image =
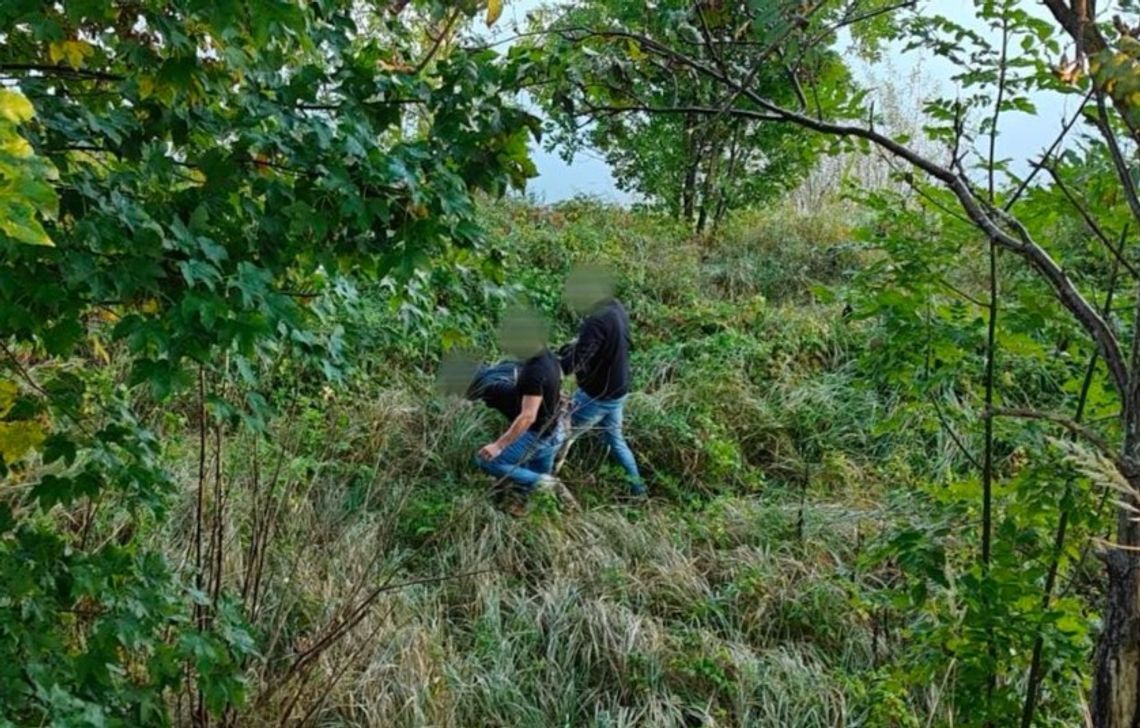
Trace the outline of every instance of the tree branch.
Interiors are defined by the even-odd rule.
[[[774,39],[766,46],[752,62],[752,67],[740,85],[740,90],[724,101],[717,118],[730,110],[738,99],[743,88],[748,87],[755,79],[765,64],[769,56],[780,51],[780,46],[795,30],[797,26],[795,23],[789,23],[787,27]],[[828,0],[819,0],[799,16],[806,22],[824,7]],[[715,116],[709,123],[716,120]],[[806,108],[806,99],[804,104]]]
[[[37,72],[51,75],[105,81],[121,81],[126,78],[121,75],[106,72],[78,69],[61,65],[22,63],[0,64],[0,72]]]
[[[425,56],[411,71],[411,76],[419,75],[436,54],[442,45],[445,38],[449,35],[452,28],[459,15],[459,9],[454,9],[448,18],[444,27]]]
[[[1053,16],[1074,41],[1076,46],[1076,60],[1080,61],[1081,57],[1094,55],[1108,48],[1108,43],[1094,19],[1089,17],[1082,17],[1073,7],[1067,6],[1063,0],[1041,0]],[[1120,102],[1114,99],[1114,104],[1133,139],[1140,141],[1140,129],[1130,121]],[[1094,78],[1092,84],[1098,95],[1098,99],[1102,99],[1103,89],[1097,87]]]
[[[1055,166],[1043,162],[1040,166],[1047,170],[1058,188],[1082,218],[1088,228],[1111,253],[1114,257],[1135,279],[1140,280],[1140,273],[1135,266],[1126,259],[1123,253],[1123,244],[1119,249],[1113,244],[1093,217],[1086,206],[1081,204],[1074,194],[1065,183]]]
[[[1089,89],[1076,112],[1062,126],[1060,133],[1042,155],[1042,160],[1047,161],[1061,144],[1075,124],[1082,116],[1084,107],[1093,96],[1094,89]],[[1009,212],[1026,190],[1040,170],[1040,165],[1035,165],[1030,172],[1019,184],[1017,188],[1003,206],[1003,210]]]
[[[640,112],[654,114],[696,114],[716,116],[721,114],[721,109],[712,107],[695,105],[683,106],[654,106],[643,103],[625,105],[601,105],[585,104],[585,110],[578,115],[586,115],[590,113],[601,113],[614,114],[632,112]],[[732,115],[765,121],[779,121],[780,117],[749,110],[740,110],[747,113],[736,113]]]
[[[969,450],[961,440],[950,424],[933,393],[928,396],[933,406],[943,428],[961,453],[974,468],[980,470],[981,466],[977,459]]]
[[[1060,302],[1065,306],[1097,344],[1121,396],[1128,397],[1130,376],[1119,341],[1096,309],[1084,298],[1064,271],[1043,248],[1024,233],[1020,240],[1004,230],[985,210],[980,200],[973,195],[967,180],[885,135],[860,126],[836,123],[814,118],[785,108],[744,87],[713,68],[641,34],[624,31],[596,31],[597,36],[637,41],[646,49],[689,67],[727,87],[778,119],[817,132],[834,136],[860,138],[871,142],[942,182],[955,194],[967,215],[990,240],[1024,258],[1053,289]],[[738,113],[738,107],[733,106],[729,113]]]
[[[1106,142],[1112,162],[1123,187],[1126,201],[1136,221],[1140,224],[1140,198],[1133,178],[1112,126],[1102,93],[1097,93],[1096,98],[1097,102],[1098,116],[1094,122]]]
[[[982,308],[986,308],[990,305],[968,294],[956,286],[952,284],[943,277],[939,276],[936,281],[952,292],[975,306]]]
[[[816,35],[810,38],[798,55],[792,67],[798,67],[803,58],[804,54],[818,43],[823,41],[829,35],[847,27],[872,19],[885,14],[904,9],[913,9],[917,4],[917,0],[903,0],[902,2],[853,16],[847,15],[842,19],[823,29]]]
[[[984,415],[988,417],[1001,417],[1047,421],[1062,427],[1075,436],[1084,439],[1094,446],[1106,457],[1116,464],[1122,473],[1128,472],[1114,448],[1097,433],[1084,425],[1074,420],[1063,416],[1031,409],[1019,408],[996,408],[985,411]]]

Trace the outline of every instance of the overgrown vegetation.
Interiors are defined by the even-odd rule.
[[[322,723],[413,725],[925,725],[931,715],[948,723],[976,697],[959,662],[974,658],[968,587],[974,567],[977,484],[961,480],[957,447],[927,408],[915,406],[884,372],[882,338],[891,328],[890,308],[872,320],[844,314],[844,297],[859,304],[867,290],[858,275],[884,256],[857,243],[861,227],[845,227],[839,214],[797,218],[782,210],[736,218],[722,238],[695,238],[668,220],[580,201],[544,208],[488,200],[480,206],[509,288],[547,310],[566,337],[573,323],[557,301],[559,281],[575,260],[604,261],[618,270],[635,326],[636,393],[630,402],[629,433],[656,494],[646,509],[613,505],[625,482],[588,443],[574,454],[564,475],[588,508],[569,515],[541,498],[521,521],[494,510],[469,455],[500,423],[472,404],[439,398],[431,388],[435,357],[399,334],[360,341],[346,385],[330,389],[292,370],[279,372],[277,417],[264,435],[223,434],[218,493],[224,501],[226,591],[243,594],[250,631],[262,649],[246,663],[250,694],[237,722],[274,723],[290,716]],[[1018,596],[1007,638],[1027,658],[1033,635],[1045,630],[1053,661],[1041,712],[1056,725],[1072,724],[1089,639],[1079,598],[1053,605],[1046,623]],[[197,448],[192,414],[170,430],[184,434],[183,481],[191,485],[157,547],[176,557],[192,544]],[[506,299],[486,283],[434,325],[489,333]],[[346,328],[389,316],[365,295]],[[1027,490],[1059,464],[1053,458],[1018,471]],[[1006,587],[1035,594],[1037,571],[1011,574]],[[1010,559],[1046,549],[1026,534]],[[206,463],[213,479],[216,434],[209,433]],[[1030,529],[1042,513],[1029,508]]]
[[[661,14],[611,0],[538,15],[510,48],[485,41],[476,27],[500,22],[500,0],[458,3],[259,0],[246,3],[70,1],[0,6],[0,723],[7,725],[442,725],[1127,726],[1140,714],[1138,469],[1140,426],[1135,157],[1140,24],[1080,1],[1044,0],[1045,16],[1014,0],[976,0],[973,17],[988,33],[892,0],[662,3]],[[506,306],[523,299],[546,314],[561,342],[576,329],[559,293],[567,271],[582,261],[614,268],[634,326],[634,385],[626,424],[653,498],[638,507],[620,501],[623,483],[595,442],[576,446],[564,475],[586,509],[568,513],[540,493],[517,521],[493,508],[470,456],[502,424],[477,405],[440,396],[433,384],[440,357],[460,346],[495,355],[491,333]],[[543,107],[550,139],[566,151],[585,139],[605,148],[623,184],[650,198],[637,212],[582,199],[546,206],[504,195],[535,173],[527,151],[545,125],[518,102],[524,90]],[[962,98],[926,98],[912,114],[890,93],[885,114],[836,56],[841,30],[872,60],[891,42],[962,63]],[[1020,169],[998,156],[1000,129],[1044,94],[1068,95],[1077,105],[1039,161]],[[844,155],[845,180],[812,173],[811,210],[775,199],[826,153]]]
[[[565,336],[573,323],[557,302],[559,281],[575,260],[605,261],[619,270],[636,330],[637,393],[630,402],[629,432],[657,496],[645,510],[612,505],[623,484],[620,474],[598,466],[603,453],[587,445],[576,451],[564,476],[588,507],[582,515],[561,514],[552,501],[540,500],[521,521],[494,510],[469,455],[500,423],[471,403],[439,399],[430,388],[434,357],[409,353],[403,336],[356,354],[365,364],[336,392],[301,386],[278,405],[285,413],[266,436],[228,444],[221,472],[229,503],[224,531],[239,535],[272,517],[250,615],[264,652],[250,663],[253,689],[245,719],[274,722],[287,711],[325,723],[409,725],[595,725],[720,723],[818,726],[866,722],[878,703],[875,667],[889,663],[898,622],[870,600],[878,592],[879,566],[863,567],[883,527],[896,517],[881,505],[896,485],[897,463],[920,442],[877,437],[865,426],[892,406],[861,386],[859,355],[868,327],[839,316],[843,304],[812,302],[811,286],[842,284],[859,260],[845,228],[775,216],[737,221],[738,231],[720,241],[692,238],[669,222],[581,201],[543,209],[520,203],[484,203],[483,210],[507,280],[556,319]],[[800,278],[725,277],[724,270],[767,259],[778,266],[788,250]],[[449,314],[490,332],[499,308],[476,296],[476,304]],[[288,667],[357,613],[360,620],[300,669]],[[193,502],[186,499],[182,532],[163,538],[169,544],[189,543]],[[227,554],[235,580],[248,571],[247,554]],[[908,711],[920,716],[927,704],[902,697]],[[196,456],[191,443],[186,470],[191,480]],[[359,316],[368,321],[373,302],[362,302]]]

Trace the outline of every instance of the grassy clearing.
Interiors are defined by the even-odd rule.
[[[654,500],[642,509],[614,503],[623,482],[598,445],[585,442],[572,455],[564,476],[588,508],[565,515],[550,500],[536,498],[526,519],[514,520],[490,507],[484,492],[489,482],[469,465],[470,454],[500,426],[493,415],[467,403],[440,401],[432,395],[430,371],[405,367],[407,355],[376,352],[377,370],[403,370],[384,381],[362,376],[346,389],[290,399],[267,437],[225,443],[226,518],[216,528],[225,543],[227,586],[242,595],[264,649],[248,667],[252,690],[242,723],[265,725],[300,720],[322,725],[555,726],[710,725],[832,726],[868,724],[874,700],[867,688],[889,637],[865,597],[882,576],[861,571],[860,556],[890,518],[883,495],[906,483],[905,453],[922,446],[905,434],[884,440],[869,429],[892,403],[859,383],[857,351],[867,334],[841,315],[842,302],[817,303],[812,287],[839,288],[856,258],[839,226],[772,216],[739,221],[716,239],[689,239],[664,222],[583,202],[546,210],[510,204],[486,212],[507,259],[507,271],[568,335],[573,322],[557,305],[557,285],[572,260],[604,260],[619,270],[634,323],[636,388],[628,409],[628,436],[649,477]],[[165,544],[172,554],[187,554],[192,535],[198,452],[187,441],[183,479],[189,485]]]

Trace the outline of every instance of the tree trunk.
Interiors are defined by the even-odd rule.
[[[718,188],[718,197],[713,219],[712,232],[716,232],[727,210],[729,204],[730,190],[736,176],[740,133],[742,124],[735,124],[728,160],[728,165],[725,180]]]
[[[1097,728],[1137,728],[1140,724],[1140,642],[1137,632],[1137,607],[1140,602],[1140,572],[1137,568],[1137,555],[1133,551],[1111,547],[1104,556],[1108,574],[1107,600],[1102,631],[1095,652],[1095,679],[1093,693],[1093,725]],[[1120,543],[1127,546],[1139,546],[1135,533],[1127,533],[1127,541],[1121,533]],[[1140,487],[1140,478],[1131,478],[1130,482],[1134,488]],[[1133,532],[1135,524],[1128,523],[1123,530]],[[1123,511],[1120,517],[1122,522],[1129,521]]]
[[[1094,728],[1140,728],[1140,567],[1140,524],[1133,520],[1134,513],[1122,507],[1117,512],[1117,543],[1107,547],[1104,557],[1108,579],[1102,630],[1094,653],[1093,722]],[[1140,452],[1140,371],[1140,335],[1134,334],[1131,349],[1131,375],[1125,392],[1121,393],[1125,430],[1123,463],[1128,472],[1123,473],[1133,492],[1128,498],[1134,506],[1140,503],[1140,473],[1134,465]],[[1134,326],[1140,323],[1140,299],[1137,299],[1134,315]]]
[[[715,141],[710,144],[707,156],[708,160],[705,171],[705,176],[703,181],[696,230],[697,235],[703,233],[707,223],[710,203],[718,174],[718,164],[721,152],[719,145]]]
[[[1061,501],[1062,505],[1055,534],[1053,554],[1048,569],[1042,599],[1042,610],[1048,610],[1052,602],[1054,589],[1063,556],[1068,522],[1071,515],[1071,509],[1068,504],[1074,488],[1073,480],[1068,480]],[[1042,679],[1042,659],[1044,648],[1044,636],[1039,634],[1035,640],[1032,652],[1031,663],[1026,682],[1026,691],[1020,728],[1032,728],[1039,686]],[[1091,386],[1098,369],[1099,353],[1094,349],[1087,364],[1073,419],[1076,423],[1083,420]],[[1100,313],[1107,318],[1111,313],[1120,267],[1120,260],[1115,258],[1108,281],[1106,297]],[[1128,225],[1124,227],[1119,243],[1122,249],[1127,241]]]
[[[1118,510],[1117,548],[1108,547],[1104,556],[1108,578],[1102,629],[1094,655],[1095,672],[1093,690],[1092,721],[1095,728],[1140,728],[1140,581],[1136,547],[1140,549],[1140,529],[1125,508]],[[1135,464],[1140,453],[1140,405],[1136,380],[1140,379],[1140,335],[1134,327],[1130,374],[1126,391],[1120,392],[1125,426],[1124,462],[1129,472],[1123,474],[1135,494],[1129,498],[1135,506],[1140,492],[1140,475]],[[1075,0],[1071,4],[1058,0],[1043,0],[1044,5],[1076,44],[1078,59],[1082,54],[1095,55],[1107,46],[1098,24],[1089,20],[1097,15],[1088,0]],[[1133,215],[1140,219],[1134,184],[1128,170],[1118,169]],[[1118,102],[1117,109],[1132,138],[1140,136],[1135,125],[1129,122],[1126,108]],[[1106,124],[1102,130],[1111,150],[1116,146],[1111,126]],[[1097,97],[1102,119],[1106,119],[1102,93],[1098,92]],[[1137,305],[1136,320],[1140,322],[1140,305]]]
[[[696,120],[692,114],[687,114],[685,118],[684,137],[684,155],[685,173],[682,184],[681,197],[681,213],[683,221],[692,222],[695,200],[696,180],[700,156],[697,142],[695,138]]]

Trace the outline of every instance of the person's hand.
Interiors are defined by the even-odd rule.
[[[479,457],[488,461],[495,459],[502,451],[504,448],[497,443],[493,442],[482,447],[478,453]]]

